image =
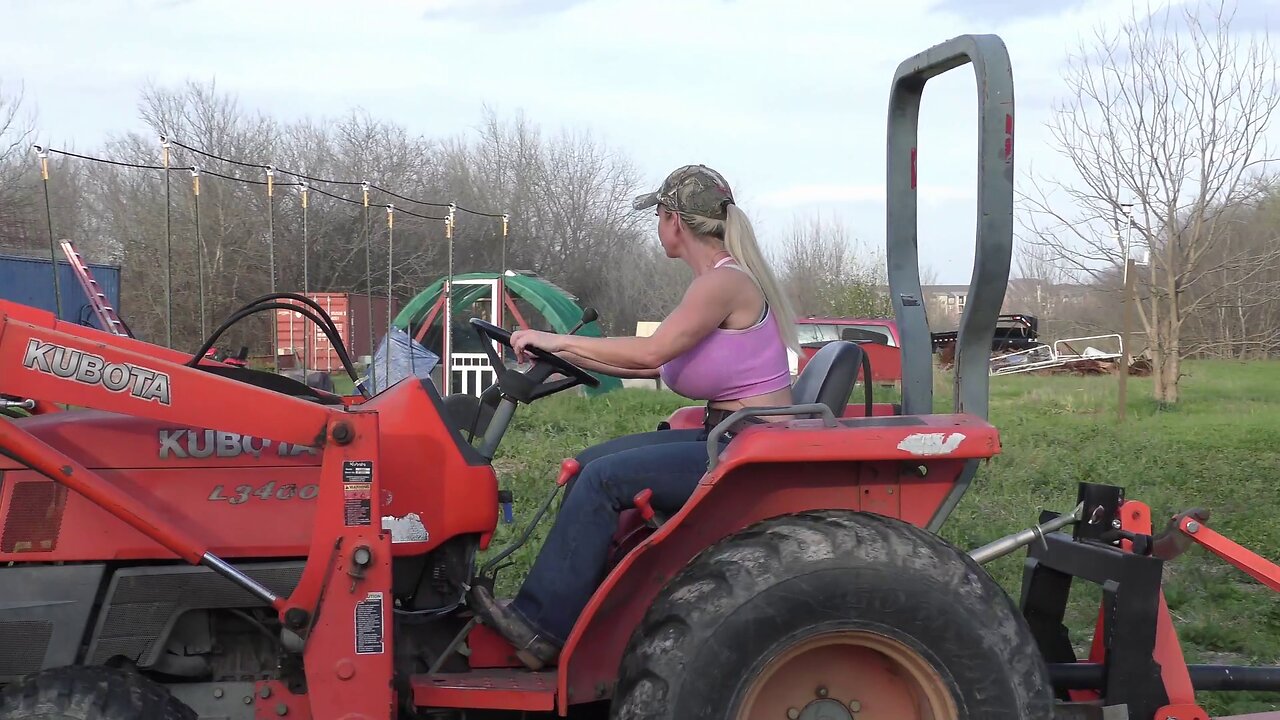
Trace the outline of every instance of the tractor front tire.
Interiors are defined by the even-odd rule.
[[[0,695],[0,720],[197,720],[197,713],[173,696],[161,685],[139,675],[122,670],[100,666],[67,666],[39,672],[7,687]]]
[[[704,551],[663,590],[632,637],[622,665],[610,717],[623,720],[1046,720],[1053,717],[1053,696],[1047,668],[1022,617],[1005,591],[964,552],[916,526],[885,517],[846,510],[786,516],[758,523]]]

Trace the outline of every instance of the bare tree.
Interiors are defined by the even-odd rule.
[[[853,239],[844,224],[838,219],[825,221],[818,216],[805,221],[796,220],[783,243],[780,256],[775,260],[783,283],[791,294],[797,311],[803,314],[874,317],[891,315],[892,309],[885,291],[886,269],[883,254],[872,251]]]
[[[547,135],[522,116],[505,122],[488,112],[474,134],[442,139],[415,136],[402,127],[357,111],[338,118],[283,123],[245,108],[211,84],[189,83],[179,87],[145,87],[138,108],[150,131],[115,136],[91,154],[136,167],[72,160],[72,167],[56,173],[65,186],[75,180],[86,201],[74,218],[55,209],[55,221],[86,238],[86,256],[158,271],[128,274],[124,302],[131,327],[146,338],[166,336],[166,262],[172,257],[174,345],[199,344],[199,280],[204,280],[209,327],[254,296],[268,292],[273,248],[277,289],[301,290],[304,247],[309,290],[389,293],[402,304],[447,272],[442,218],[450,201],[459,206],[454,241],[454,272],[533,270],[598,308],[608,331],[633,332],[636,320],[662,314],[679,298],[680,265],[662,256],[642,214],[630,209],[630,199],[640,190],[638,172],[627,159],[582,131]],[[268,353],[269,315],[236,325],[224,342],[250,345],[255,355]],[[166,215],[166,174],[160,165],[162,134],[172,139]],[[199,243],[195,233],[196,209],[191,165],[200,167]],[[299,174],[311,178],[304,233]],[[390,252],[386,205],[396,207],[394,256]],[[274,166],[273,194],[269,199],[264,183],[267,164]],[[371,182],[367,217],[360,181]],[[510,214],[509,234],[503,238],[501,212]]]
[[[24,110],[24,92],[21,86],[11,91],[0,83],[0,247],[10,250],[25,249],[29,239],[31,214],[33,207],[30,190],[33,162],[31,155],[31,137],[34,131],[34,119]]]
[[[1138,316],[1152,344],[1156,400],[1167,404],[1178,401],[1183,324],[1196,312],[1214,303],[1220,286],[1205,280],[1224,270],[1250,282],[1280,258],[1277,247],[1237,246],[1225,251],[1229,230],[1225,210],[1250,203],[1261,190],[1257,174],[1267,160],[1265,136],[1277,103],[1276,60],[1267,37],[1246,36],[1232,26],[1233,12],[1222,5],[1184,8],[1179,18],[1172,8],[1129,20],[1116,33],[1097,32],[1065,74],[1072,95],[1056,106],[1049,128],[1062,155],[1069,161],[1078,179],[1036,182],[1034,195],[1023,198],[1031,211],[1028,240],[1052,248],[1056,259],[1114,289],[1130,238],[1134,246],[1150,248],[1150,257],[1139,271],[1141,301]]]

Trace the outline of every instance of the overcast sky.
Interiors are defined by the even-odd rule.
[[[938,42],[964,33],[997,33],[1010,49],[1015,79],[1019,182],[1033,162],[1039,175],[1061,164],[1043,127],[1052,101],[1064,93],[1060,70],[1079,38],[1101,22],[1113,27],[1130,14],[1130,0],[647,0],[383,0],[379,2],[207,0],[0,0],[0,84],[21,83],[39,115],[40,141],[56,147],[91,148],[108,135],[138,128],[137,97],[142,85],[216,80],[222,90],[236,94],[244,106],[284,118],[337,116],[356,106],[431,137],[470,131],[486,104],[507,117],[520,110],[545,129],[585,128],[633,159],[655,186],[674,166],[702,162],[723,171],[766,241],[776,241],[797,216],[842,217],[860,240],[883,248],[885,124],[889,84],[898,62]],[[919,157],[921,255],[944,283],[967,283],[973,255],[976,166],[976,96],[972,72],[966,66],[930,82],[922,113]],[[1280,16],[1280,0],[1241,0],[1241,20],[1252,26]],[[1141,0],[1155,9],[1178,0]]]

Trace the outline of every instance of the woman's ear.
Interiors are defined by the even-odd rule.
[[[688,235],[689,229],[681,217],[679,213],[668,211],[672,225],[672,230],[679,235],[684,236]]]

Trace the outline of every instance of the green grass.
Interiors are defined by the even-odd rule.
[[[1129,498],[1148,502],[1159,525],[1171,514],[1195,506],[1210,508],[1214,528],[1265,557],[1280,560],[1280,445],[1275,442],[1280,424],[1280,362],[1187,362],[1180,405],[1163,409],[1150,400],[1151,380],[1130,379],[1127,422],[1117,423],[1115,377],[991,377],[991,420],[1001,431],[1003,452],[980,470],[974,485],[943,529],[943,536],[967,550],[1032,524],[1042,510],[1067,511],[1073,507],[1079,480],[1123,485]],[[570,395],[552,396],[520,411],[495,462],[502,487],[513,490],[517,499],[516,525],[501,525],[493,547],[502,547],[520,531],[553,486],[559,462],[591,444],[631,432],[650,430],[674,409],[690,402],[672,394],[626,389],[588,400]],[[1280,664],[1280,597],[1204,550],[1195,548],[1166,567],[1165,590],[1189,663]],[[1280,695],[1203,694],[1200,700],[1213,715],[1280,709]],[[1074,594],[1068,620],[1078,652],[1085,652],[1100,594],[1084,583]],[[499,591],[511,593],[536,553],[551,519],[547,517],[501,577]],[[1015,598],[1019,592],[1022,551],[986,566]],[[951,409],[950,375],[940,374],[934,391],[938,412]],[[896,393],[877,388],[877,401],[896,400]]]

